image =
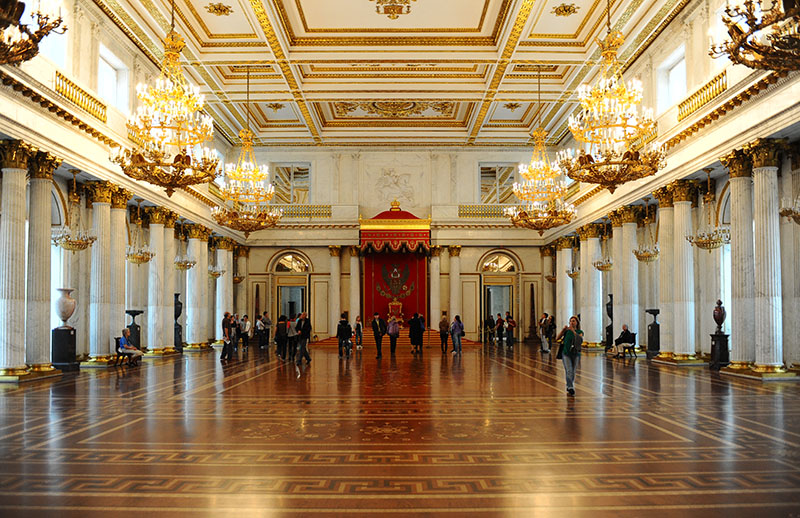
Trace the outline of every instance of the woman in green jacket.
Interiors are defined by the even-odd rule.
[[[583,336],[583,331],[579,328],[580,324],[577,316],[572,316],[569,320],[569,326],[565,326],[559,334],[557,340],[563,338],[562,345],[558,355],[562,360],[564,365],[566,378],[567,391],[570,396],[575,396],[574,382],[575,371],[579,362],[581,347]]]

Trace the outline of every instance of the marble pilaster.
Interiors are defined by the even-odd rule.
[[[186,325],[184,331],[185,338],[187,345],[183,352],[193,352],[211,349],[208,345],[205,326],[203,322],[204,310],[207,302],[204,298],[207,287],[208,270],[207,257],[207,242],[210,232],[201,225],[195,224],[186,226],[188,241],[188,255],[196,261],[195,266],[187,271],[186,282],[186,298],[184,302],[184,307],[186,314]]]
[[[673,299],[674,303],[673,307],[675,323],[674,334],[674,362],[679,365],[689,365],[702,362],[695,357],[696,344],[695,327],[695,291],[693,254],[692,245],[686,240],[686,236],[692,233],[692,198],[696,196],[696,188],[692,183],[686,180],[679,180],[673,184],[674,219],[673,252]]]
[[[602,345],[603,337],[603,328],[602,309],[603,305],[602,278],[602,273],[592,265],[594,261],[601,259],[600,240],[600,233],[602,226],[598,224],[590,224],[578,229],[582,242],[582,263],[581,278],[583,282],[582,296],[583,300],[580,313],[582,318],[581,327],[584,332],[584,347],[597,347]]]
[[[148,348],[149,355],[163,355],[163,338],[165,331],[163,306],[164,292],[163,285],[164,263],[164,222],[165,210],[160,207],[148,207],[145,212],[149,220],[149,248],[155,254],[148,263],[148,290],[146,320],[148,329],[147,333],[149,341]]]
[[[2,191],[0,195],[0,205],[2,212],[0,219],[0,312],[3,316],[0,320],[0,381],[20,381],[29,375],[25,362],[25,260],[26,176],[29,159],[36,151],[21,140],[0,141],[0,166],[2,170]]]
[[[111,337],[121,336],[122,330],[126,325],[126,260],[125,256],[127,241],[126,218],[126,207],[128,200],[132,197],[132,193],[124,189],[117,187],[112,191],[109,218],[110,229],[109,238],[110,287],[109,330]]]
[[[430,313],[429,320],[431,325],[434,325],[435,321],[441,319],[441,257],[442,247],[438,246],[431,246],[430,271]]]
[[[615,262],[615,270],[619,272],[622,280],[621,305],[620,333],[622,324],[627,324],[629,330],[637,335],[637,343],[641,343],[638,339],[642,336],[639,327],[638,283],[639,277],[638,262],[632,251],[637,248],[637,222],[641,209],[637,206],[626,206],[621,209],[622,223],[622,247],[619,264]]]
[[[110,325],[111,311],[111,295],[110,218],[111,194],[116,188],[108,182],[91,182],[88,187],[91,194],[93,221],[93,232],[97,239],[91,248],[90,317],[90,360],[81,365],[102,367],[109,366],[113,362],[112,349],[112,337]]]
[[[50,237],[51,233],[51,194],[53,173],[62,161],[51,154],[40,151],[30,157],[28,161],[28,169],[30,176],[30,185],[28,215],[28,251],[27,292],[25,330],[26,363],[33,372],[55,372],[51,362],[50,335],[51,275]]]
[[[176,255],[177,245],[174,235],[175,222],[177,215],[173,212],[168,210],[165,217],[164,226],[164,247],[163,260],[164,264],[163,277],[163,302],[162,306],[164,327],[164,334],[162,338],[162,343],[165,354],[173,354],[177,353],[174,341],[174,294],[176,291],[176,285],[177,271],[174,266],[174,260]]]
[[[351,323],[355,321],[355,317],[361,315],[361,278],[360,267],[359,246],[348,246],[350,260],[349,263],[350,278],[349,287],[349,315]],[[365,320],[362,316],[362,322]]]
[[[341,309],[341,246],[329,246],[330,262],[330,275],[328,296],[329,314],[329,335],[335,336],[336,323],[340,321]]]
[[[626,281],[624,276],[623,261],[623,255],[625,254],[623,232],[623,225],[621,208],[607,214],[612,224],[612,252],[611,256],[613,261],[612,278],[613,309],[612,334],[615,339],[621,332],[621,327],[626,316],[623,306],[623,285]]]
[[[672,189],[668,187],[662,187],[652,194],[659,200],[658,211],[658,239],[660,250],[658,262],[659,266],[658,289],[659,295],[658,302],[660,329],[660,352],[658,358],[662,360],[669,360],[673,357],[675,349],[674,326],[675,326],[673,298],[674,226],[674,210]]]
[[[215,315],[214,320],[215,338],[217,343],[222,343],[223,337],[222,321],[225,312],[232,312],[233,298],[233,256],[235,243],[230,239],[226,238],[218,239],[216,254],[216,263],[218,267],[224,269],[225,273],[216,279]],[[240,317],[245,313],[242,310]]]
[[[460,258],[461,246],[457,245],[448,245],[449,259],[449,291],[450,295],[449,306],[449,318],[451,322],[455,315],[460,315],[462,306],[461,276],[460,278],[461,269]],[[428,322],[429,326],[434,324],[429,317]]]

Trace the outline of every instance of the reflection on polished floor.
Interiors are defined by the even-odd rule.
[[[423,357],[411,357],[406,346],[378,361],[370,348],[349,360],[338,360],[336,348],[312,348],[313,362],[299,369],[256,350],[227,365],[220,364],[217,353],[154,361],[140,367],[67,375],[60,381],[27,384],[0,392],[0,472],[0,517],[306,516],[584,516],[800,516],[800,385],[724,378],[700,368],[679,369],[584,354],[577,379],[577,398],[566,396],[561,365],[532,346],[520,345],[513,352],[477,346],[465,348],[462,358],[440,354],[438,345],[427,348]]]

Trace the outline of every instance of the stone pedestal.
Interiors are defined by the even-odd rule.
[[[711,339],[711,356],[709,366],[710,370],[718,370],[729,365],[730,361],[728,338],[729,335],[721,332],[717,332],[710,335]]]
[[[70,327],[59,327],[51,330],[51,340],[52,344],[51,359],[53,366],[63,372],[79,370],[80,366],[76,356],[76,332],[74,328]]]
[[[660,354],[660,325],[658,321],[659,309],[649,309],[645,312],[653,316],[653,322],[648,325],[647,330],[648,338],[646,355],[648,359],[652,359],[656,357]]]

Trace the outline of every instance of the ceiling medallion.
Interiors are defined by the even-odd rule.
[[[405,118],[421,114],[429,109],[438,112],[441,117],[449,117],[453,116],[455,109],[455,103],[447,101],[379,101],[355,102],[343,101],[345,102],[334,102],[334,111],[338,117],[343,117],[359,109],[369,114],[385,118]]]
[[[214,151],[202,145],[213,138],[213,119],[204,112],[204,96],[200,95],[199,89],[188,84],[181,70],[180,53],[185,46],[183,38],[174,31],[174,1],[172,2],[172,26],[164,41],[165,52],[161,67],[161,72],[154,85],[139,84],[136,92],[141,104],[127,122],[128,131],[136,145],[132,150],[118,148],[112,153],[111,160],[119,165],[126,176],[165,188],[167,196],[171,196],[175,189],[211,182],[216,178],[219,161]]]
[[[285,105],[282,103],[275,102],[273,103],[268,103],[266,106],[267,108],[273,110],[271,111],[276,112],[284,108]]]
[[[369,0],[375,2],[376,2],[376,12],[379,14],[387,15],[389,19],[395,20],[401,15],[410,13],[411,8],[410,3],[417,0]]]
[[[217,223],[232,229],[242,231],[247,238],[251,232],[275,226],[282,216],[282,211],[268,207],[269,201],[274,197],[275,189],[268,179],[269,170],[267,165],[258,166],[253,148],[253,134],[250,130],[250,69],[247,71],[247,127],[239,132],[242,147],[237,163],[225,165],[224,184],[220,190],[222,198],[230,203],[212,208],[212,215]]]
[[[512,112],[513,112],[520,108],[522,104],[514,102],[504,103],[503,107],[507,109]]]
[[[229,16],[233,11],[232,7],[219,2],[216,3],[209,3],[206,7],[207,12],[214,15],[219,16]]]
[[[40,41],[50,33],[62,34],[66,31],[66,27],[61,27],[63,20],[61,16],[61,3],[57,0],[33,0],[30,4],[30,19],[36,21],[29,24],[21,24],[21,18],[26,7],[24,2],[17,0],[0,0],[0,64],[18,65],[22,62],[30,60],[38,54]]]
[[[712,57],[728,57],[733,64],[740,64],[755,69],[783,71],[800,70],[800,4],[795,0],[788,0],[767,2],[748,0],[743,0],[726,6],[722,21],[727,28],[728,39],[721,43],[713,44],[709,52]]]
[[[552,13],[560,17],[567,17],[574,14],[577,14],[579,8],[574,3],[566,4],[568,3],[563,3],[553,8]]]
[[[626,84],[622,77],[621,66],[617,58],[617,52],[624,42],[622,32],[611,30],[610,13],[607,19],[607,36],[599,42],[602,57],[601,76],[593,86],[582,84],[578,91],[581,107],[580,113],[569,117],[569,127],[575,139],[586,144],[588,149],[562,151],[559,155],[559,161],[569,177],[576,181],[598,184],[613,193],[619,185],[653,175],[664,166],[665,149],[648,144],[657,131],[657,124],[650,109],[641,108],[642,96],[642,83],[635,79]]]

